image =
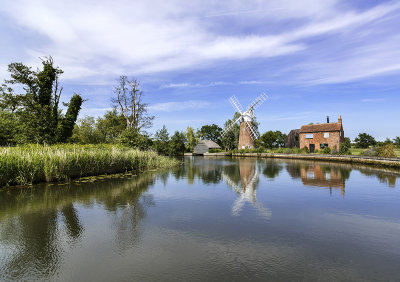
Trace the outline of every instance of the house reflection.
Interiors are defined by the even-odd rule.
[[[333,189],[340,190],[341,196],[344,197],[345,191],[345,182],[349,177],[351,169],[338,166],[333,166],[330,164],[323,164],[303,162],[298,163],[294,162],[292,163],[288,163],[287,168],[288,173],[294,178],[300,178],[304,186],[323,188],[329,189],[330,193],[332,194]]]
[[[266,218],[271,218],[271,211],[267,208],[263,207],[263,205],[257,201],[256,193],[259,180],[259,174],[256,168],[256,164],[254,160],[244,159],[239,159],[237,164],[234,165],[233,169],[229,169],[230,166],[226,166],[223,171],[222,176],[223,180],[237,193],[237,198],[233,205],[232,210],[232,215],[239,216],[246,202],[250,203],[258,212],[262,216]]]

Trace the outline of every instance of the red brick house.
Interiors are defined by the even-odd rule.
[[[326,147],[340,149],[340,144],[344,142],[344,133],[343,129],[341,116],[339,116],[338,122],[334,123],[329,123],[307,125],[303,125],[300,130],[299,136],[300,148],[308,147],[309,151],[311,152],[322,149]]]

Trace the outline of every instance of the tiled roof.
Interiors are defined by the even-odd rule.
[[[304,133],[323,132],[327,132],[340,131],[341,129],[341,123],[325,123],[321,124],[317,124],[307,125],[303,125],[300,130],[300,133]]]

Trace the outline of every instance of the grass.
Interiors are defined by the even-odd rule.
[[[88,176],[119,173],[130,171],[140,171],[148,169],[173,167],[179,164],[178,160],[158,155],[157,153],[150,151],[142,151],[121,146],[115,145],[55,145],[51,146],[35,145],[27,145],[15,147],[6,147],[0,148],[0,187],[11,185],[26,185],[40,182],[69,181],[70,179]]]
[[[352,155],[360,155],[362,156],[366,150],[367,150],[369,149],[365,149],[359,148],[351,147],[351,151]],[[394,150],[396,157],[400,157],[400,148],[395,148]]]

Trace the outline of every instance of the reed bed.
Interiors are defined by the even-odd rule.
[[[0,148],[0,187],[11,185],[27,185],[40,182],[67,181],[74,178],[106,174],[111,174],[132,171],[142,171],[147,169],[166,168],[180,165],[178,160],[158,155],[155,151],[142,151],[121,146],[115,145],[54,145],[50,146],[40,145],[26,145],[15,147],[4,147]]]

